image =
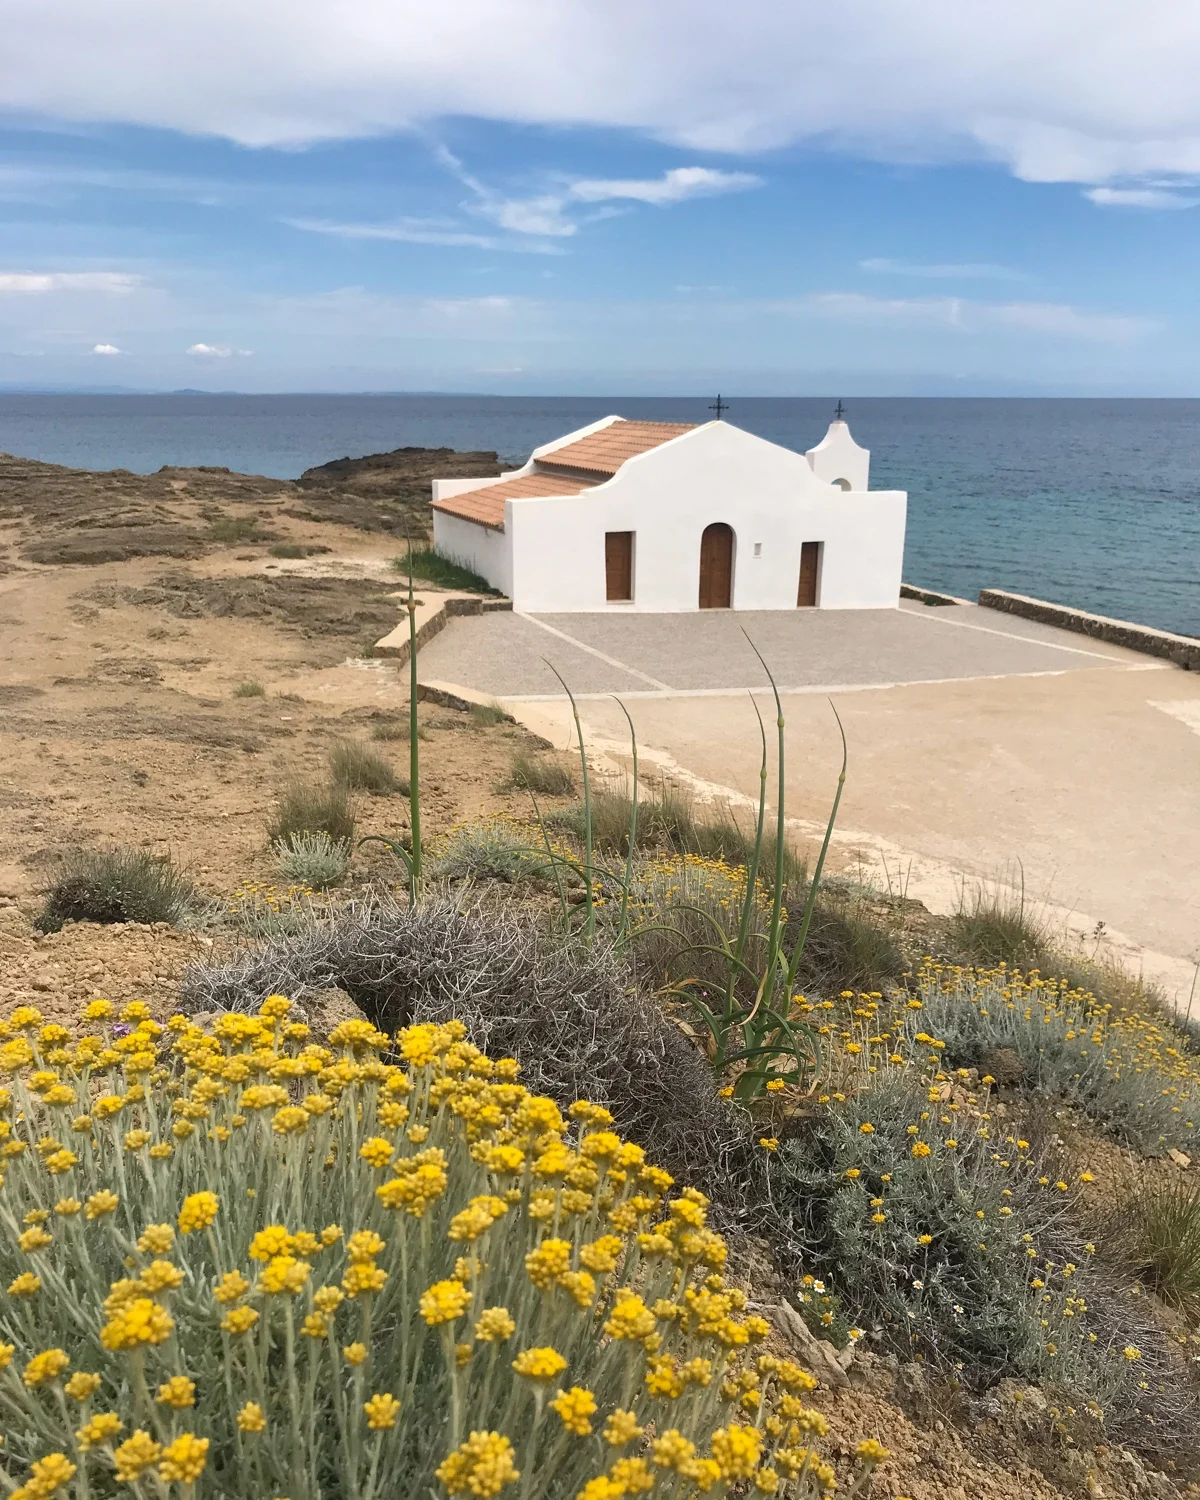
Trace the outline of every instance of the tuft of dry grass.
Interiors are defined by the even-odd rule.
[[[256,680],[248,680],[240,683],[234,688],[232,696],[239,699],[265,697],[266,693],[264,685]]]
[[[545,755],[537,755],[524,751],[519,751],[512,758],[510,772],[503,789],[528,790],[540,795],[553,796],[570,796],[576,792],[576,783],[570,769],[560,761]]]
[[[356,822],[348,789],[344,785],[330,784],[315,785],[294,781],[284,787],[277,796],[273,816],[268,825],[268,837],[271,844],[287,843],[296,835],[324,833],[335,843],[350,845],[354,837]]]
[[[347,740],[336,743],[330,755],[330,773],[334,785],[349,790],[362,790],[374,795],[389,795],[407,789],[383,755],[362,742]]]
[[[33,923],[40,932],[57,932],[69,921],[88,921],[102,924],[172,922],[179,920],[194,896],[193,886],[168,857],[156,856],[141,848],[120,847],[96,850],[78,850],[66,859],[45,892],[45,904]]]

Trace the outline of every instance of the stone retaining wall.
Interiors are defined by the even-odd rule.
[[[1001,590],[985,589],[979,593],[979,605],[1072,631],[1143,653],[1165,658],[1186,669],[1200,671],[1200,639],[1159,630],[1130,622],[1113,619]]]
[[[472,598],[450,597],[416,630],[416,645],[418,650],[441,631],[453,618],[513,610],[511,601],[504,598]],[[398,646],[382,648],[378,654],[388,656],[398,667],[408,663],[410,650],[408,641],[402,641]]]

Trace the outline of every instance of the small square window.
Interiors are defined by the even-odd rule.
[[[755,542],[753,546],[753,555],[759,558],[762,554],[762,542]]]

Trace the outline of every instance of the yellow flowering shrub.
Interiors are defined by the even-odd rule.
[[[583,1101],[566,1112],[521,1086],[514,1060],[492,1061],[466,1042],[462,1025],[411,1027],[392,1038],[351,1020],[319,1046],[277,995],[256,1015],[222,1014],[208,1031],[181,1016],[160,1027],[143,1007],[90,1003],[78,1038],[22,1006],[0,1028],[0,1274],[10,1295],[0,1303],[0,1406],[15,1500],[136,1493],[372,1500],[402,1494],[572,1500],[753,1490],[811,1500],[833,1487],[834,1473],[811,1445],[825,1421],[801,1404],[813,1378],[762,1347],[769,1328],[723,1278],[726,1245],[706,1224],[706,1203],[613,1133],[607,1111]],[[876,1446],[856,1460],[848,1492],[854,1494],[884,1455]]]

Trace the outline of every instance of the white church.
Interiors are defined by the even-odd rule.
[[[856,444],[839,414],[819,444],[801,455],[719,420],[697,425],[605,418],[536,449],[525,465],[493,479],[433,480],[434,548],[439,555],[470,568],[511,599],[516,610],[528,613],[599,611],[680,612],[706,608],[756,610],[895,608],[899,600],[907,494],[868,489],[869,451]]]

